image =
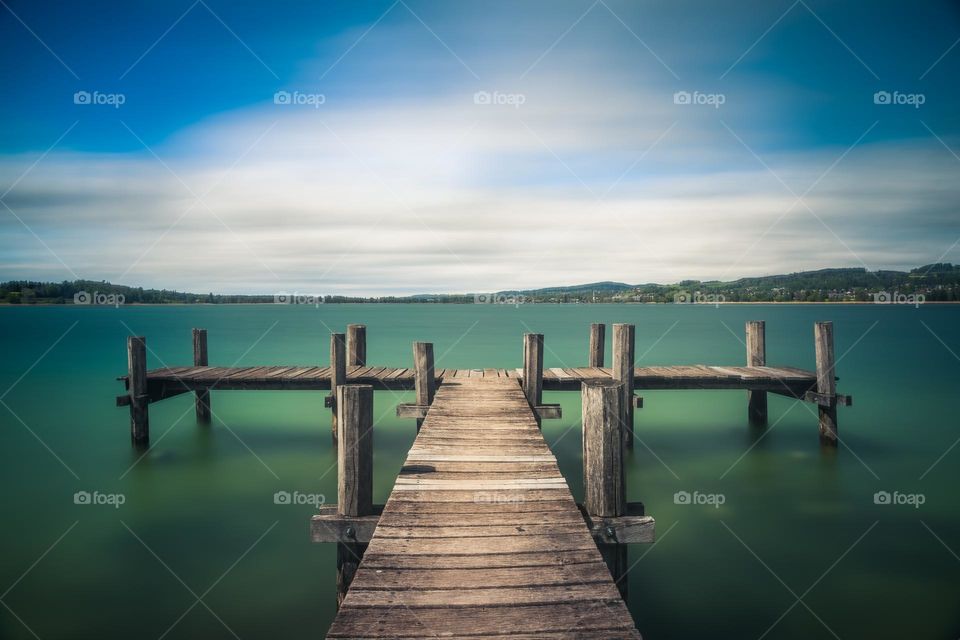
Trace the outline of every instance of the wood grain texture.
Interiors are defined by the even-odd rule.
[[[207,329],[193,328],[192,333],[194,366],[208,367]],[[209,424],[211,420],[210,393],[209,390],[197,390],[195,393],[195,409],[197,421],[203,424]]]
[[[622,382],[584,382],[582,390],[582,439],[584,482],[584,507],[591,516],[612,517],[624,515],[626,507],[626,486],[623,465],[623,406]]]
[[[613,349],[612,360],[613,378],[623,384],[621,391],[621,410],[623,414],[623,432],[624,442],[628,448],[633,446],[633,421],[634,411],[633,394],[635,386],[635,325],[618,323],[613,325],[613,332],[612,345]]]
[[[366,365],[367,354],[366,341],[366,326],[361,324],[349,324],[347,328],[346,340],[347,362],[347,366],[362,366]]]
[[[605,346],[605,325],[601,323],[591,323],[588,352],[588,367],[603,367]]]
[[[632,620],[550,450],[539,431],[533,411],[517,379],[505,376],[467,376],[445,379],[435,397],[327,637],[336,638],[515,637],[576,637],[639,638]]]
[[[332,440],[335,446],[338,442],[338,413],[336,405],[338,394],[337,390],[339,386],[347,383],[347,373],[346,356],[345,335],[341,333],[330,333],[330,356],[329,383],[331,403],[331,430]]]
[[[815,353],[816,359],[817,393],[828,398],[828,404],[818,404],[820,441],[824,444],[830,446],[836,446],[838,441],[837,428],[837,415],[835,361],[833,322],[816,322],[815,327]]]
[[[128,393],[130,400],[129,405],[131,424],[131,439],[136,446],[143,446],[149,442],[148,381],[146,361],[146,338],[139,336],[128,336],[127,341],[128,367]]]
[[[368,385],[342,385],[338,387],[337,407],[339,431],[337,456],[338,468],[338,514],[351,516],[364,516],[373,514],[373,389]]]
[[[747,321],[745,327],[747,367],[766,367],[765,328],[765,321]],[[768,418],[768,408],[767,393],[763,391],[747,390],[748,402],[748,419],[751,424],[758,425],[766,425]]]

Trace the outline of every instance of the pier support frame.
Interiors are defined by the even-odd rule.
[[[131,439],[134,445],[140,447],[148,445],[149,441],[149,397],[147,388],[146,343],[145,337],[139,336],[128,336],[127,341],[128,369],[128,383],[129,405],[131,424]]]
[[[344,385],[337,387],[336,409],[338,416],[338,489],[337,515],[343,518],[355,518],[361,520],[376,515],[372,501],[373,487],[373,388],[369,385]],[[367,546],[366,541],[358,541],[354,531],[353,540],[338,541],[337,554],[337,607],[341,604],[349,588]]]
[[[816,322],[814,331],[816,364],[818,405],[820,442],[824,445],[836,447],[838,442],[837,413],[838,398],[836,392],[835,360],[833,322]]]
[[[207,329],[193,328],[192,333],[194,366],[208,366]],[[211,421],[211,415],[210,394],[209,390],[199,390],[195,392],[195,408],[197,421],[201,424],[209,424]]]
[[[330,340],[330,394],[326,403],[331,409],[331,433],[334,446],[338,445],[339,432],[338,427],[338,388],[346,383],[346,356],[345,335],[341,333],[331,333]]]
[[[747,367],[760,366],[766,366],[765,331],[765,321],[747,321],[745,327]],[[768,423],[768,407],[767,392],[747,390],[748,404],[748,420],[751,425],[764,426]]]
[[[415,375],[414,383],[415,383],[416,402],[419,407],[428,407],[433,401],[436,391],[436,382],[434,362],[434,351],[432,343],[424,342],[414,342],[413,347],[413,352]],[[418,417],[416,423],[418,433],[423,423],[423,417]]]
[[[542,405],[543,375],[543,350],[544,338],[543,334],[525,333],[523,339],[523,376],[522,381],[524,394],[531,407],[535,408]],[[542,426],[542,420],[539,413],[535,411],[535,415],[538,426]]]
[[[622,399],[621,408],[623,415],[623,437],[625,445],[629,448],[633,448],[634,405],[635,407],[634,392],[635,360],[635,325],[619,323],[613,325],[613,332],[612,345],[613,349],[612,374],[613,379],[622,383],[621,392]]]
[[[600,368],[604,367],[605,335],[605,324],[599,323],[593,323],[590,328],[590,332],[588,358],[588,366]]]
[[[366,366],[367,349],[366,346],[366,326],[362,324],[349,324],[347,327],[346,344],[347,360],[347,366]]]

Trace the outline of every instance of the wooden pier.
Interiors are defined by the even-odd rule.
[[[767,422],[767,393],[775,393],[818,405],[821,444],[837,446],[837,406],[851,404],[850,397],[837,394],[832,323],[815,324],[816,371],[767,364],[763,321],[746,324],[746,365],[635,366],[634,325],[613,325],[612,367],[603,367],[605,325],[591,325],[586,367],[543,368],[544,335],[524,334],[521,368],[436,369],[432,343],[414,342],[411,369],[368,365],[364,325],[349,325],[347,332],[330,335],[330,366],[210,367],[208,362],[206,330],[193,330],[194,366],[147,369],[145,337],[128,338],[128,374],[120,378],[127,388],[116,404],[130,407],[131,437],[138,447],[149,442],[149,403],[194,392],[198,423],[210,421],[212,390],[329,390],[324,403],[331,411],[332,438],[338,453],[338,502],[321,508],[310,524],[312,540],[337,544],[338,614],[328,634],[333,638],[511,637],[522,638],[640,638],[626,606],[627,545],[654,541],[654,521],[639,502],[627,502],[623,451],[633,443],[634,410],[644,406],[637,389],[730,389],[747,391],[747,421],[758,426]],[[386,505],[373,505],[373,391],[415,390],[415,403],[398,405],[396,415],[416,420],[418,433]],[[577,505],[540,430],[541,420],[561,417],[560,406],[542,403],[543,390],[580,391],[585,501]]]
[[[404,638],[493,636],[535,637],[640,638],[619,591],[537,425],[536,418],[517,380],[490,376],[448,380],[438,390],[385,507],[375,510],[368,496],[356,518],[329,510],[313,519],[312,532],[314,541],[348,543],[367,545],[328,636],[332,638]],[[653,518],[635,515],[632,522],[631,541],[653,541]],[[381,513],[371,538],[365,538],[377,511]],[[352,419],[341,414],[341,427],[349,431]],[[619,442],[619,422],[614,420],[615,440]]]

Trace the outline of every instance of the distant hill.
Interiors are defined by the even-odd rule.
[[[825,269],[788,274],[742,278],[727,282],[688,280],[673,284],[630,284],[610,281],[535,289],[461,294],[428,294],[376,297],[324,296],[321,302],[424,303],[535,303],[646,302],[651,303],[700,301],[719,302],[864,302],[882,299],[884,295],[921,296],[927,301],[960,301],[960,265],[937,263],[914,268],[908,272],[892,271],[868,271],[862,268]],[[53,303],[104,304],[124,303],[157,304],[301,303],[305,302],[271,294],[237,295],[186,293],[163,289],[146,289],[86,280],[56,283],[35,281],[12,281],[0,283],[0,303],[17,304]]]

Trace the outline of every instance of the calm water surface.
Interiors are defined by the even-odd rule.
[[[113,405],[126,367],[125,335],[147,335],[150,367],[191,362],[191,327],[208,328],[211,365],[326,365],[329,333],[355,321],[368,325],[368,360],[376,365],[410,366],[412,340],[434,341],[439,367],[515,367],[521,365],[521,334],[527,330],[545,333],[547,367],[584,365],[589,322],[635,322],[639,364],[744,363],[743,328],[745,320],[766,319],[769,363],[813,368],[813,322],[835,321],[840,392],[854,395],[854,406],[840,409],[839,426],[845,445],[836,452],[820,451],[814,407],[771,394],[768,430],[749,429],[743,391],[643,392],[646,407],[636,413],[637,446],[629,456],[629,499],[644,502],[657,521],[658,543],[632,548],[629,607],[645,638],[957,638],[960,634],[960,457],[957,391],[960,373],[960,308],[943,306],[591,306],[266,305],[225,307],[0,308],[0,473],[6,525],[0,531],[0,638],[321,638],[335,614],[335,548],[308,542],[309,505],[275,505],[275,491],[336,496],[335,458],[321,392],[213,392],[215,423],[210,429],[196,425],[190,395],[151,405],[152,449],[143,458],[129,446],[128,411]],[[376,393],[376,501],[384,502],[415,432],[413,421],[396,419],[393,407],[413,394]],[[545,401],[562,403],[565,418],[544,423],[544,432],[577,499],[582,498],[578,393],[548,393]],[[720,508],[674,504],[677,491],[724,495]],[[123,494],[122,506],[73,504],[77,491]],[[877,491],[923,495],[920,506],[874,504]]]

